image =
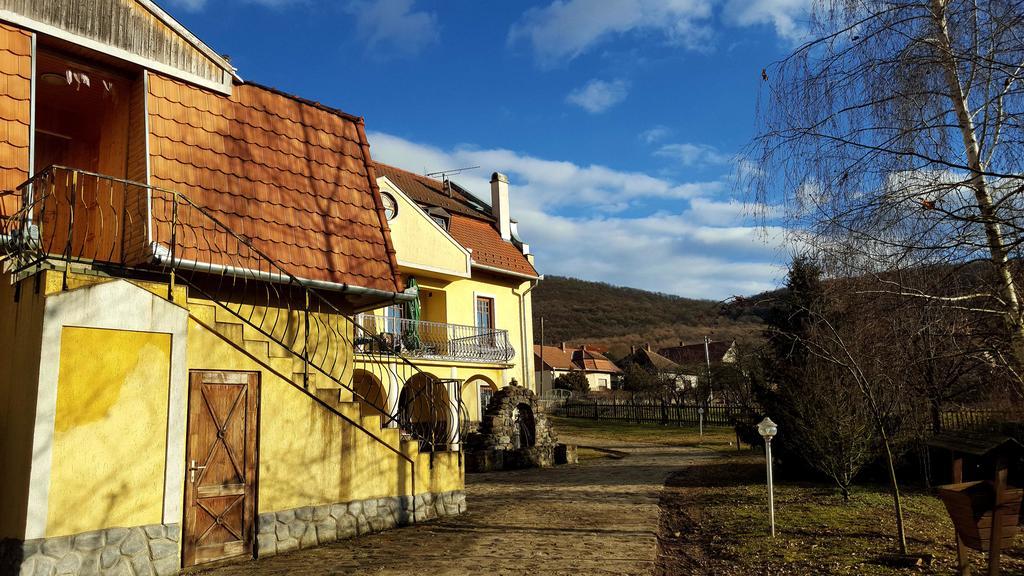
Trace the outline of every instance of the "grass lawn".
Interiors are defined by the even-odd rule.
[[[550,417],[556,431],[560,434],[621,442],[632,442],[679,446],[700,446],[723,451],[736,450],[736,439],[734,430],[729,427],[704,427],[704,435],[702,439],[696,426],[688,427],[665,426],[650,424],[632,424],[619,421]]]
[[[775,490],[777,539],[768,538],[767,508],[763,456],[748,454],[726,455],[724,460],[680,473],[669,480],[667,491],[675,494],[675,507],[684,525],[688,522],[702,543],[709,572],[719,574],[849,574],[882,575],[915,573],[928,574],[951,574],[955,573],[956,555],[952,524],[941,502],[931,494],[908,488],[904,490],[904,513],[910,553],[934,555],[931,565],[920,568],[894,568],[884,564],[884,556],[896,551],[895,524],[892,500],[885,486],[871,485],[859,487],[847,503],[828,485],[793,482],[778,482]],[[1024,538],[1018,537],[1014,547],[1003,553],[1003,574],[1024,574]],[[986,573],[984,555],[971,552],[976,575]]]
[[[764,575],[832,575],[955,574],[956,555],[952,524],[941,502],[931,494],[910,487],[904,488],[904,512],[910,553],[933,555],[931,565],[915,568],[895,568],[884,563],[884,557],[896,551],[892,501],[885,485],[856,486],[849,502],[843,502],[841,495],[828,484],[777,480],[775,492],[777,539],[768,538],[767,502],[763,455],[745,448],[736,452],[734,431],[727,427],[706,428],[703,440],[695,429],[584,419],[551,418],[560,434],[617,442],[631,442],[678,446],[700,446],[720,453],[720,458],[703,461],[669,477],[661,502],[660,555],[667,574]],[[1003,551],[1003,575],[1024,575],[1024,536],[1018,536],[1013,548]],[[973,574],[987,574],[985,555],[972,551]]]

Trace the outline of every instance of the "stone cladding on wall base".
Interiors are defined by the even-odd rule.
[[[258,557],[267,557],[282,553],[324,545],[335,541],[368,533],[381,531],[411,523],[413,518],[413,499],[407,496],[382,498],[300,508],[259,514],[257,524]],[[434,494],[426,493],[415,496],[415,521],[419,522],[436,518],[461,514],[466,510],[465,493],[461,490]]]
[[[158,524],[139,527],[127,528],[118,527],[66,536],[21,541],[8,539],[0,543],[0,575],[15,574],[22,576],[43,576],[123,574],[139,576],[164,576],[178,574],[181,564],[181,530],[178,524]]]

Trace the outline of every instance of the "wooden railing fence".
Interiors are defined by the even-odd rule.
[[[651,402],[647,403],[621,402],[617,403],[580,400],[570,400],[560,404],[548,407],[548,413],[557,416],[575,418],[584,418],[602,420],[614,420],[645,424],[680,425],[697,425],[700,418],[699,410],[702,406],[695,404],[688,404]],[[704,408],[704,425],[732,425],[737,417],[743,413],[742,407],[727,405],[712,405]]]

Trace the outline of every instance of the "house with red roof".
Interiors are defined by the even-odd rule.
[[[533,352],[532,290],[542,278],[537,271],[528,245],[519,238],[516,223],[510,215],[510,187],[506,175],[495,172],[490,181],[490,202],[486,202],[449,178],[435,178],[377,162],[376,172],[398,270],[407,286],[414,283],[418,292],[417,306],[393,305],[364,313],[357,321],[396,342],[404,353],[416,358],[417,364],[443,379],[457,380],[464,411],[459,417],[470,424],[479,422],[492,394],[505,385],[516,384],[536,391]]]
[[[603,350],[587,345],[583,345],[577,348],[567,347],[565,343],[560,343],[559,346],[534,345],[534,358],[537,369],[536,379],[542,388],[541,393],[551,390],[555,379],[571,372],[578,371],[585,373],[591,391],[611,390],[616,379],[623,371],[603,354]]]
[[[0,13],[0,286],[0,573],[172,574],[214,563],[262,558],[465,510],[461,422],[467,413],[462,380],[479,375],[493,385],[530,381],[529,291],[539,278],[508,218],[506,201],[492,215],[437,202],[438,214],[423,213],[391,231],[397,193],[382,195],[362,117],[242,79],[234,67],[151,0],[51,0],[6,3]],[[406,307],[434,323],[420,330],[358,322],[358,314],[387,306]],[[402,206],[399,215],[422,211]]]

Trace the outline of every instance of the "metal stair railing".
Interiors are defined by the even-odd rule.
[[[344,314],[342,296],[313,287],[314,282],[297,277],[253,244],[253,240],[229,228],[213,213],[179,192],[81,170],[52,165],[20,186],[22,204],[15,214],[0,216],[0,252],[8,257],[3,266],[16,278],[44,266],[63,268],[65,280],[73,264],[85,264],[95,269],[149,273],[169,281],[168,298],[173,301],[176,283],[187,285],[191,293],[224,310],[266,340],[268,353],[298,359],[304,388],[336,388],[350,392],[354,401],[363,403],[388,416],[393,413],[379,395],[356,389],[355,381],[370,382],[386,391],[416,378],[436,381],[397,350],[356,344],[377,338]],[[456,449],[461,442],[457,425],[439,406],[420,413],[407,404],[420,396],[408,393],[396,403],[394,413],[416,414],[420,425],[403,431],[431,451]],[[425,423],[438,430],[445,426],[452,431],[440,439],[436,433],[424,434]],[[444,401],[459,408],[461,393]],[[394,425],[393,417],[382,425]],[[326,386],[316,386],[316,381],[325,381]]]

